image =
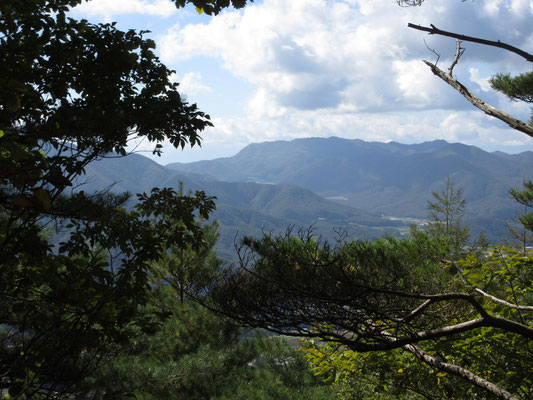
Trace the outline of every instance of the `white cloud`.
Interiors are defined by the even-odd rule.
[[[492,90],[489,82],[489,78],[485,77],[485,78],[481,77],[480,71],[476,68],[471,67],[470,69],[469,67],[470,79],[473,83],[474,82],[479,85],[482,90],[486,92],[490,92]]]
[[[285,114],[277,118],[264,117],[259,119],[253,116],[238,118],[217,118],[213,120],[215,127],[207,130],[203,136],[206,143],[213,144],[231,142],[242,147],[249,143],[273,140],[289,140],[301,137],[328,137],[333,136],[383,142],[394,141],[405,143],[417,143],[438,139],[469,144],[491,150],[513,151],[505,146],[533,146],[533,139],[508,128],[503,124],[475,110],[450,113],[446,111],[432,112],[412,112],[408,114],[395,112],[381,113],[353,113],[325,112],[318,114],[311,111],[299,111]]]
[[[136,14],[157,16],[160,17],[168,17],[176,13],[176,8],[174,4],[168,0],[92,0],[87,2],[83,2],[73,9],[74,11],[85,15],[99,17],[107,21],[111,21],[115,17],[121,15]]]
[[[182,78],[178,77],[174,74],[171,75],[170,79],[175,82],[179,82],[179,90],[186,95],[190,95],[194,96],[211,93],[212,92],[212,88],[202,83],[202,74],[198,72],[188,72]]]
[[[417,60],[411,60],[407,61],[394,61],[393,66],[395,73],[396,84],[401,94],[400,101],[408,100],[412,108],[417,108],[427,107],[427,105],[432,105],[436,106],[441,105],[445,102],[445,97],[439,85],[439,81],[435,79],[435,77],[429,70],[426,65]]]
[[[443,89],[420,61],[421,57],[434,57],[421,42],[427,35],[406,28],[407,21],[426,23],[444,21],[465,20],[465,12],[469,13],[470,23],[478,21],[480,26],[501,23],[498,14],[501,10],[521,21],[524,16],[516,14],[516,9],[525,10],[525,1],[513,1],[509,8],[502,1],[491,0],[479,5],[451,4],[447,1],[438,0],[420,7],[406,9],[395,6],[389,1],[359,0],[354,8],[345,3],[316,0],[266,0],[261,4],[249,6],[241,12],[227,12],[213,19],[207,24],[177,27],[160,38],[161,59],[171,63],[201,55],[219,58],[225,67],[237,77],[257,85],[257,91],[248,104],[272,116],[272,109],[350,109],[373,112],[397,109],[465,108],[465,103],[456,101],[456,94]],[[453,53],[454,41],[439,37],[432,45],[443,51],[441,63],[446,64]],[[471,81],[487,87],[472,68],[469,73]],[[460,63],[468,64],[466,55]]]
[[[306,110],[297,110],[276,116],[262,115],[264,116],[251,115],[239,118],[213,118],[214,128],[207,128],[201,135],[203,139],[202,148],[208,151],[176,151],[167,143],[163,159],[156,160],[165,163],[176,161],[192,161],[209,158],[230,156],[249,143],[310,137],[327,137],[334,136],[352,139],[383,142],[396,141],[402,143],[419,143],[432,140],[443,139],[449,142],[459,142],[479,147],[489,151],[499,150],[509,152],[517,152],[529,149],[533,146],[533,139],[509,128],[502,123],[475,110],[454,112],[442,111],[424,111],[404,113],[395,112],[365,113],[345,113],[334,111],[318,113]]]
[[[280,105],[276,102],[271,99],[268,94],[266,88],[259,88],[255,93],[252,98],[248,102],[248,107],[247,107],[249,115],[256,118],[277,118],[283,116],[287,112],[287,108]]]
[[[247,100],[247,114],[237,118],[214,118],[215,127],[203,135],[207,142],[248,144],[249,142],[311,136],[336,136],[386,141],[395,140],[409,143],[437,139],[459,141],[487,148],[533,143],[530,139],[475,109],[455,91],[433,75],[421,59],[434,61],[436,57],[427,47],[434,49],[440,54],[439,66],[446,71],[455,52],[455,40],[406,28],[408,22],[424,25],[434,24],[442,29],[502,41],[533,52],[533,0],[482,0],[474,2],[435,0],[426,2],[421,7],[401,8],[390,0],[266,0],[248,6],[240,11],[227,11],[203,24],[178,25],[156,38],[162,60],[172,67],[176,63],[198,59],[215,59],[236,78],[253,86],[253,93]],[[463,83],[482,95],[485,100],[513,112],[525,113],[527,107],[520,103],[510,103],[492,92],[486,77],[500,71],[514,73],[530,70],[531,66],[517,56],[500,49],[464,42],[466,51],[453,72]],[[189,83],[183,78],[181,86],[185,93],[187,86],[202,85],[198,76],[191,74]]]

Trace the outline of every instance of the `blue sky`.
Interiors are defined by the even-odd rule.
[[[427,0],[422,7],[400,8],[394,0],[264,0],[256,2],[242,10],[229,9],[215,17],[200,15],[191,7],[177,10],[170,0],[91,0],[72,11],[73,15],[95,22],[117,21],[119,29],[151,30],[149,37],[155,40],[159,57],[176,72],[174,77],[189,101],[195,103],[212,117],[215,127],[204,132],[202,149],[175,150],[167,145],[159,163],[186,162],[233,155],[249,143],[317,136],[335,136],[373,141],[392,141],[415,143],[438,139],[475,145],[491,151],[498,150],[513,153],[533,149],[533,140],[477,110],[452,89],[432,75],[421,59],[436,60],[429,47],[440,53],[439,67],[447,70],[455,51],[454,39],[432,36],[407,28],[407,22],[425,25],[433,24],[442,29],[505,42],[533,53],[533,0]],[[508,100],[490,89],[486,79],[496,72],[521,73],[532,68],[517,56],[502,50],[465,42],[466,51],[454,71],[455,76],[485,101],[519,118],[528,119],[529,105]]]

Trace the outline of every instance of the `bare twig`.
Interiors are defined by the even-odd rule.
[[[485,292],[478,288],[476,288],[475,291],[495,302],[506,306],[513,309],[522,310],[533,311],[533,306],[519,306],[498,298]]]
[[[456,53],[453,61],[449,68],[448,73],[450,77],[453,77],[453,69],[457,64],[460,58],[464,53],[465,49],[461,47],[461,41],[457,39],[456,42],[457,42],[456,49]]]
[[[440,60],[440,54],[435,51],[437,50],[430,48],[425,39],[423,39],[424,43],[426,46],[426,48],[437,56],[437,58],[435,62],[435,65],[437,65],[439,60]]]
[[[418,307],[411,312],[410,314],[403,318],[404,319],[400,322],[406,323],[422,313],[425,309],[431,305],[432,301],[431,299],[428,299]]]
[[[502,42],[498,40],[499,41],[493,41],[475,37],[468,36],[446,31],[440,30],[431,23],[431,28],[413,24],[409,22],[407,27],[427,32],[430,34],[434,34],[451,37],[463,41],[467,41],[500,48],[507,50],[521,56],[529,62],[533,62],[533,55],[526,52],[518,48]]]

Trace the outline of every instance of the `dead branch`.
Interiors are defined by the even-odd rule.
[[[406,316],[402,319],[397,322],[407,323],[417,316],[423,313],[423,311],[427,308],[432,304],[432,300],[428,299],[418,307],[415,309],[411,311],[411,313]]]
[[[426,60],[423,60],[430,68],[433,74],[437,76],[455,89],[472,104],[488,115],[498,118],[514,129],[524,133],[533,138],[533,127],[522,121],[517,119],[506,113],[488,104],[473,94],[462,84],[454,78],[440,69],[434,64]]]
[[[518,400],[518,398],[514,396],[506,390],[493,383],[486,380],[467,369],[455,364],[451,364],[434,357],[414,344],[406,344],[400,348],[412,354],[422,362],[432,367],[458,377],[464,379],[474,385],[491,393],[501,400]],[[396,343],[400,340],[385,330],[381,330],[379,333],[388,343]]]
[[[457,64],[460,58],[464,53],[465,49],[460,46],[461,45],[461,41],[457,39],[456,53],[453,61],[449,68],[448,73],[450,77],[453,77],[453,69]]]
[[[499,41],[493,41],[475,37],[468,36],[446,31],[440,30],[431,23],[431,28],[413,24],[408,22],[408,27],[418,30],[428,32],[429,34],[433,34],[450,37],[463,41],[472,42],[495,47],[501,48],[519,55],[528,61],[533,63],[533,55],[526,52],[518,48],[502,42],[498,40]]]
[[[435,65],[437,65],[439,60],[440,60],[440,54],[435,51],[437,50],[430,48],[425,39],[423,39],[425,45],[428,50],[435,54],[437,58],[435,62]]]
[[[444,371],[464,379],[476,386],[488,391],[493,394],[498,398],[504,400],[518,400],[518,398],[514,396],[509,392],[502,388],[486,380],[466,369],[458,365],[447,363],[436,358],[414,345],[406,345],[401,347],[412,354],[420,360],[425,363],[442,371]]]
[[[469,370],[458,365],[445,362],[431,355],[414,344],[407,344],[401,347],[404,350],[412,354],[422,362],[436,369],[449,373],[458,377],[464,379],[474,385],[491,393],[501,400],[519,400],[514,395],[497,385],[473,373]],[[385,340],[391,343],[397,342],[398,340],[393,334],[383,330],[380,333]]]
[[[498,298],[485,292],[478,288],[476,288],[475,291],[495,302],[506,306],[513,309],[522,310],[533,311],[533,306],[519,306]]]
[[[491,393],[501,400],[519,400],[514,395],[497,385],[475,374],[469,370],[456,364],[447,363],[431,355],[414,344],[406,344],[401,346],[397,346],[400,340],[388,331],[377,328],[375,333],[377,334],[387,342],[396,348],[400,348],[412,354],[422,362],[432,367],[463,379],[478,387]],[[359,345],[349,340],[340,342],[340,341],[333,339],[334,342],[340,343],[348,349],[355,351],[361,351]]]
[[[459,323],[425,331],[419,331],[397,338],[394,343],[384,344],[385,343],[371,344],[361,343],[357,350],[363,352],[381,350],[389,350],[400,347],[404,345],[419,343],[425,341],[437,339],[442,337],[446,337],[474,330],[483,327],[490,327],[515,333],[529,339],[533,338],[533,329],[526,326],[504,318],[490,315]],[[378,326],[373,326],[373,328],[378,329]]]

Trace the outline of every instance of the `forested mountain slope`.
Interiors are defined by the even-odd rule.
[[[296,229],[313,225],[316,233],[332,239],[335,228],[347,229],[348,236],[363,239],[375,238],[385,233],[397,235],[407,232],[408,221],[391,220],[382,216],[427,218],[427,200],[431,198],[431,190],[442,190],[444,177],[451,176],[457,187],[462,187],[467,203],[466,223],[472,226],[473,235],[485,230],[493,244],[507,232],[503,220],[512,218],[519,208],[509,197],[508,190],[512,187],[518,187],[532,175],[533,152],[511,155],[499,152],[489,153],[476,147],[437,141],[413,145],[347,140],[333,137],[259,143],[250,145],[233,157],[183,164],[160,165],[143,156],[135,155],[125,158],[107,158],[88,166],[84,184],[79,188],[86,190],[101,190],[107,187],[116,192],[128,191],[133,194],[151,190],[153,186],[178,188],[181,181],[186,191],[203,190],[209,195],[217,197],[217,209],[212,216],[221,223],[219,250],[227,257],[234,255],[233,246],[235,238],[244,235],[259,235],[263,232],[283,232],[291,225]]]
[[[133,194],[150,191],[152,187],[172,187],[178,190],[181,181],[185,192],[199,190],[204,190],[208,196],[216,196],[217,209],[211,216],[220,222],[220,235],[218,249],[225,258],[232,258],[235,254],[233,247],[235,238],[244,235],[260,235],[263,231],[279,233],[292,226],[295,230],[312,226],[316,234],[332,239],[336,229],[346,229],[349,236],[364,239],[375,238],[385,233],[398,234],[407,230],[407,224],[383,218],[378,214],[366,212],[328,200],[304,188],[283,184],[279,185],[250,183],[233,183],[219,181],[209,176],[175,171],[164,167],[145,157],[133,154],[125,158],[105,158],[88,166],[87,173],[76,190],[99,191],[108,188],[114,192],[129,192]]]
[[[166,166],[179,171],[207,174],[219,179],[234,182],[266,182],[298,185],[345,204],[369,211],[395,216],[425,217],[427,213],[426,202],[431,196],[431,191],[441,189],[445,178],[450,175],[458,187],[462,187],[467,203],[467,214],[469,218],[508,218],[514,214],[515,206],[508,196],[508,189],[522,185],[523,180],[533,177],[533,152],[511,155],[499,152],[490,153],[475,147],[456,143],[451,144],[441,140],[411,145],[392,143],[369,142],[332,137],[328,138],[312,138],[251,144],[233,157],[185,164],[174,163]]]

